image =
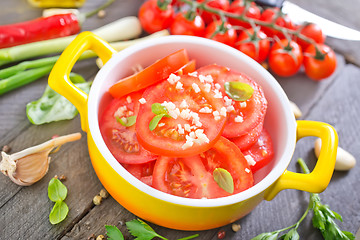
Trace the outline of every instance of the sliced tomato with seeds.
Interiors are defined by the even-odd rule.
[[[118,98],[130,93],[141,90],[165,79],[171,74],[182,68],[184,65],[188,64],[189,60],[187,52],[185,49],[181,49],[155,62],[141,71],[120,80],[110,87],[109,92],[113,97]]]
[[[120,98],[115,98],[107,106],[99,120],[100,130],[106,145],[119,163],[138,164],[155,160],[156,156],[143,148],[139,143],[136,136],[136,128],[135,124],[128,127],[122,125],[119,119],[123,119],[123,123],[125,123],[129,117],[138,115],[139,105],[140,105],[139,100],[142,96],[142,92],[136,92]]]
[[[220,84],[220,91],[222,92],[223,96],[227,96],[224,89],[224,82],[243,82],[249,84],[254,90],[252,97],[247,100],[242,102],[238,101],[233,101],[232,105],[234,108],[234,110],[227,113],[228,117],[222,136],[228,138],[232,138],[241,136],[250,132],[254,128],[260,124],[264,119],[267,107],[267,101],[262,90],[261,86],[252,80],[246,75],[229,69],[229,68],[213,64],[203,67],[197,70],[198,74],[203,75],[211,75],[214,80],[214,82]]]
[[[135,177],[144,183],[150,186],[152,186],[153,172],[154,166],[156,161],[153,161],[149,162],[141,164],[122,164],[125,169]]]
[[[264,127],[261,133],[261,134],[256,143],[247,150],[242,151],[244,155],[245,156],[249,154],[256,163],[255,165],[250,165],[252,171],[255,172],[270,163],[273,158],[274,154],[273,146],[271,137]]]
[[[225,124],[226,116],[219,116],[216,120],[212,112],[221,110],[224,106],[224,101],[220,98],[215,98],[215,92],[207,90],[206,84],[202,82],[196,77],[188,75],[171,75],[169,79],[162,82],[149,88],[144,92],[143,97],[146,101],[146,104],[141,104],[136,124],[137,133],[137,137],[142,146],[146,149],[156,154],[173,157],[182,157],[193,156],[207,150],[213,146],[220,136]],[[168,113],[169,117],[163,117],[152,131],[149,127],[150,123],[156,115],[152,111],[152,104],[155,103],[163,104],[169,111]],[[209,113],[205,113],[200,110],[206,108],[212,111]],[[175,79],[179,80],[176,83],[171,81]]]
[[[161,156],[156,162],[153,173],[153,187],[164,192],[181,197],[192,198],[217,198],[229,196],[231,194],[222,189],[215,181],[213,175],[215,168],[222,168],[228,171],[232,176],[234,184],[234,194],[241,192],[253,186],[254,182],[252,173],[248,164],[244,156],[235,144],[225,138],[221,137],[211,149],[201,154],[195,156],[183,158],[174,158]]]
[[[259,125],[254,128],[249,132],[239,137],[230,139],[241,151],[245,150],[249,148],[256,143],[258,139],[262,132],[263,128],[263,123],[262,121]]]
[[[190,61],[184,65],[174,73],[177,75],[181,75],[190,73],[195,71],[196,69],[196,60],[192,60]]]

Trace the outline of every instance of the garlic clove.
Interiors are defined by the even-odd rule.
[[[345,150],[340,147],[337,148],[337,153],[335,166],[335,170],[340,171],[347,171],[354,167],[356,165],[356,161],[355,157]],[[315,141],[314,148],[316,157],[319,157],[321,146],[321,139],[319,138]]]
[[[81,138],[81,133],[75,133],[55,138],[36,146],[31,147],[16,153],[9,155],[2,151],[2,160],[0,163],[0,168],[1,172],[7,176],[15,183],[22,186],[29,186],[43,178],[47,172],[49,167],[50,159],[49,154],[54,152],[58,150],[60,146],[68,142],[76,141]]]
[[[302,115],[302,113],[300,109],[294,102],[290,101],[290,103],[291,109],[296,119],[300,118]]]

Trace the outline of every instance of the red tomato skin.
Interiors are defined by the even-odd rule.
[[[241,192],[253,186],[254,182],[252,173],[248,164],[244,156],[235,144],[226,139],[221,137],[214,146],[210,150],[199,155],[185,158],[178,158],[160,157],[156,162],[153,174],[153,187],[161,191],[177,196],[191,198],[217,198],[232,195],[221,188],[214,182],[213,174],[214,169],[219,167],[227,170],[232,176],[234,180],[234,194]],[[246,169],[250,170],[247,173]]]
[[[275,21],[275,24],[280,27],[284,27],[293,30],[295,30],[296,26],[294,24],[287,15],[280,16],[275,20],[275,19],[279,11],[282,11],[278,8],[266,8],[261,14],[260,21],[264,21],[269,23]],[[284,38],[285,37],[283,33],[277,30],[272,29],[264,26],[260,28],[265,32],[265,33],[268,37],[272,37],[277,36],[280,38]]]
[[[274,154],[273,145],[271,137],[265,128],[264,127],[260,135],[257,142],[248,149],[243,151],[244,156],[249,155],[253,158],[256,163],[254,166],[250,165],[252,172],[254,173],[265,166],[270,163],[273,158]]]
[[[258,31],[256,36],[260,39],[256,41],[248,41],[250,38],[249,34],[251,35],[255,34],[253,29],[246,29],[248,30],[244,31],[240,34],[238,40],[237,38],[236,48],[258,62],[261,63],[267,59],[270,49],[270,42],[267,38],[267,35],[262,31]]]
[[[150,162],[149,162],[141,164],[122,164],[123,167],[130,173],[135,177],[144,183],[150,186],[152,186],[153,171],[154,167],[156,161],[152,161]]]
[[[319,25],[312,23],[310,23],[301,29],[300,34],[304,35],[304,36],[314,40],[317,43],[322,44],[324,43],[326,39],[326,35],[322,32],[322,30]],[[300,38],[297,38],[296,40],[299,45],[301,46],[303,51],[304,51],[312,44],[310,43],[305,41]]]
[[[210,7],[226,11],[229,9],[230,4],[228,0],[209,0],[211,1],[207,1],[206,5]],[[203,19],[205,23],[205,24],[209,24],[215,20],[219,20],[221,18],[216,14],[210,13],[205,11],[199,10],[200,15]],[[206,0],[197,0],[197,2],[201,3],[205,1]]]
[[[132,103],[127,103],[126,97],[118,99],[114,99],[108,104],[99,120],[99,124],[101,133],[106,144],[110,151],[119,163],[133,164],[137,164],[144,163],[155,160],[157,156],[144,149],[138,142],[135,131],[135,125],[130,127],[126,127],[122,125],[118,122],[114,116],[115,112],[122,106],[127,106],[127,109],[132,111],[136,116],[138,113],[139,105],[138,101],[141,97],[143,93],[138,92],[130,94]],[[136,149],[135,144],[139,150],[124,150],[127,144],[134,147],[133,149]]]
[[[139,9],[138,14],[139,20],[141,24],[143,29],[148,33],[153,33],[161,30],[166,29],[172,24],[174,17],[174,10],[171,4],[167,5],[167,9],[165,10],[160,9],[157,4],[157,0],[149,0],[145,2],[144,2]]]
[[[232,2],[229,8],[228,12],[231,13],[239,15],[241,15],[245,9],[244,0],[234,0],[236,1]],[[256,6],[256,4],[252,2],[245,15],[247,17],[251,19],[260,19],[261,13],[260,9]],[[241,26],[244,28],[250,28],[251,26],[252,25],[248,23],[237,19],[231,18],[229,18],[230,25],[231,24],[235,26]]]
[[[241,151],[246,150],[248,149],[258,141],[258,139],[262,132],[263,128],[263,123],[262,121],[259,125],[254,128],[249,132],[239,137],[233,138],[228,139],[231,140]]]
[[[250,99],[246,100],[246,107],[240,107],[240,102],[235,102],[235,105],[234,105],[236,112],[229,112],[227,115],[227,121],[223,130],[222,135],[227,138],[233,138],[241,136],[248,133],[260,123],[264,120],[265,115],[267,108],[267,101],[265,97],[264,93],[261,87],[255,82],[245,75],[229,69],[225,67],[214,64],[199,68],[197,71],[199,74],[206,75],[211,75],[215,83],[219,83],[221,86],[220,90],[224,97],[226,94],[224,88],[224,82],[237,81],[244,82],[248,84],[253,87],[254,91],[253,95]],[[244,118],[244,121],[240,123],[234,120],[238,114],[242,114]]]
[[[316,50],[314,45],[310,45],[305,51],[304,58],[304,66],[306,75],[310,78],[314,80],[319,81],[332,75],[334,72],[336,68],[337,63],[336,56],[333,50],[328,46],[324,44],[317,44],[318,49],[323,53],[326,53],[324,60],[319,60],[314,58],[315,54],[316,54]]]
[[[190,88],[192,83],[197,83],[202,92],[196,94],[196,98],[204,99],[202,97],[206,98],[208,103],[215,109],[219,111],[224,105],[223,100],[214,98],[211,92],[207,94],[204,90],[204,84],[199,81],[198,78],[187,75],[180,75],[181,79],[180,80],[184,87],[183,92],[178,93],[174,86],[170,84],[167,80],[146,89],[143,95],[147,102],[140,106],[139,113],[136,123],[138,140],[143,147],[151,152],[165,156],[172,157],[187,157],[196,155],[207,150],[213,146],[220,137],[225,125],[226,118],[222,117],[217,122],[212,115],[207,113],[198,113],[201,122],[203,126],[201,127],[209,140],[209,143],[195,144],[191,147],[184,149],[182,147],[186,141],[185,137],[174,139],[162,132],[162,129],[169,130],[174,129],[176,130],[174,125],[190,123],[180,117],[176,119],[164,117],[162,120],[165,124],[164,128],[157,128],[152,131],[149,128],[149,123],[155,115],[152,112],[151,107],[152,103],[175,102],[177,107],[187,96],[187,92],[186,88]],[[193,111],[193,109],[200,108],[198,105],[188,107]],[[193,102],[197,100],[189,100]]]
[[[283,39],[274,44],[271,48],[268,61],[269,61],[269,66],[272,71],[276,74],[283,77],[289,77],[295,75],[301,67],[303,60],[303,56],[301,47],[294,41],[290,40],[290,46],[292,49],[290,55],[289,53],[290,50],[284,52],[284,47],[288,45],[288,39]]]
[[[224,34],[218,33],[217,32],[214,36],[214,33],[219,25],[220,26],[222,22],[220,21],[214,21],[207,26],[205,33],[205,37],[219,42],[223,43],[232,47],[234,47],[237,37],[237,33],[235,29],[232,28],[231,24],[227,23],[224,24],[224,25],[227,30]]]
[[[173,35],[187,35],[203,37],[204,36],[205,28],[205,24],[202,18],[198,15],[197,14],[193,20],[188,20],[184,15],[184,13],[178,13],[175,17],[175,18],[173,22],[170,27],[170,33]]]

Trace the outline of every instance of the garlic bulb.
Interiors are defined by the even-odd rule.
[[[15,183],[22,186],[29,186],[43,178],[43,177],[47,172],[49,167],[50,159],[49,154],[58,151],[61,145],[66,144],[64,143],[75,141],[81,138],[81,133],[75,133],[52,139],[39,145],[34,146],[13,154],[9,155],[5,152],[1,152],[2,156],[2,160],[0,163],[0,171],[11,179]]]

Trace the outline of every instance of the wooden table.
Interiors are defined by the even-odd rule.
[[[8,178],[0,173],[0,239],[86,239],[92,235],[105,234],[105,225],[117,225],[125,235],[129,236],[124,223],[136,217],[121,206],[110,197],[96,207],[91,200],[103,188],[92,168],[87,148],[85,133],[83,137],[80,141],[64,145],[58,153],[53,154],[49,172],[41,181],[29,187],[20,187],[11,182]],[[291,100],[295,102],[303,112],[303,119],[323,121],[331,124],[337,129],[339,136],[339,144],[359,159],[360,153],[360,120],[359,116],[360,106],[360,42],[343,41],[329,38],[326,42],[334,48],[337,54],[338,65],[336,74],[321,82],[315,82],[307,78],[302,72],[291,78],[277,78]],[[0,146],[7,145],[15,152],[43,142],[55,135],[62,135],[81,131],[79,117],[70,121],[63,121],[39,126],[31,125],[26,117],[25,108],[27,103],[40,97],[48,81],[44,78],[27,86],[11,92],[0,97]],[[241,230],[235,233],[231,229],[231,225],[207,231],[195,232],[200,234],[199,239],[217,239],[217,233],[221,230],[226,231],[226,239],[250,239],[260,233],[274,231],[296,222],[307,208],[309,193],[293,190],[282,191],[272,202],[263,202],[247,216],[237,221],[241,226]],[[343,230],[347,230],[355,234],[360,226],[360,168],[357,166],[348,172],[335,172],[332,180],[326,191],[320,194],[323,202],[342,215],[344,222],[339,224]],[[297,4],[329,19],[356,29],[360,30],[359,4],[357,0],[338,1],[334,0],[309,1],[305,0],[292,0]],[[69,214],[65,221],[57,225],[51,225],[48,216],[53,205],[47,195],[47,186],[53,176],[63,174],[67,177],[65,184],[68,189],[67,203],[70,209]],[[96,17],[86,20],[82,30],[91,30],[125,16],[136,15],[142,0],[117,0],[107,11],[106,17],[102,19]],[[32,7],[24,0],[2,1],[0,23],[5,24],[32,19],[41,15],[41,10]],[[313,152],[313,138],[306,138],[298,143],[289,170],[300,171],[296,163],[296,158],[303,157],[310,166],[314,166],[315,158]],[[76,64],[74,71],[91,80],[98,70],[93,59]],[[311,216],[308,216],[298,229],[302,239],[321,239],[321,234],[311,226]],[[151,224],[157,232],[171,239],[175,239],[187,236],[193,233],[168,229]],[[101,1],[89,0],[80,11],[92,9],[99,5]]]

